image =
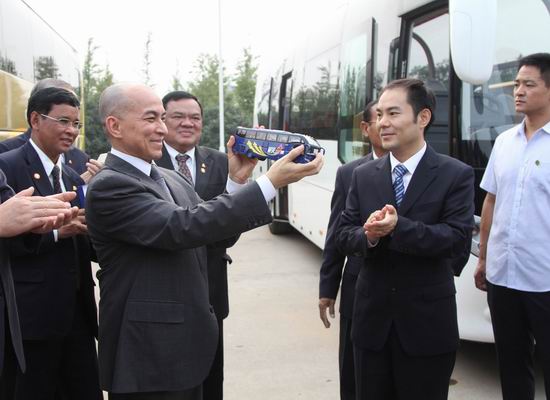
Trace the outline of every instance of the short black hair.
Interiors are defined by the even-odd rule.
[[[538,68],[540,72],[541,76],[545,83],[546,87],[550,87],[550,53],[535,53],[521,58],[519,61],[518,70],[524,66],[532,66]]]
[[[80,103],[77,97],[73,93],[61,88],[53,87],[42,89],[34,93],[29,99],[27,107],[27,121],[31,127],[31,115],[33,111],[42,114],[48,115],[54,105],[66,104],[67,105],[78,108],[80,107]]]
[[[162,100],[163,106],[166,111],[167,106],[170,101],[178,101],[184,99],[190,99],[195,100],[198,104],[200,108],[201,112],[201,117],[203,114],[203,109],[201,104],[197,97],[192,94],[185,91],[172,91],[165,95]]]
[[[367,123],[372,122],[370,121],[371,117],[371,110],[376,106],[377,102],[377,100],[374,100],[367,103],[363,111],[363,121]]]
[[[417,116],[422,110],[427,109],[431,112],[431,118],[425,129],[426,132],[432,124],[435,118],[436,99],[434,94],[425,84],[422,80],[416,79],[407,78],[403,79],[394,80],[384,87],[380,95],[382,95],[386,90],[399,89],[405,90],[407,94],[407,101],[411,106],[415,115],[414,120],[416,123]]]

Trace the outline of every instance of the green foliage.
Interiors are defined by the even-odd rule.
[[[256,63],[256,57],[253,56],[249,48],[245,48],[243,51],[243,57],[237,67],[237,74],[235,80],[235,88],[234,92],[237,105],[242,115],[246,120],[243,124],[249,126],[252,124],[253,120],[254,100],[257,76],[257,71],[258,67]]]
[[[104,133],[102,124],[99,114],[99,97],[104,89],[113,84],[113,76],[107,65],[103,70],[94,62],[94,54],[98,47],[93,44],[93,39],[88,39],[88,46],[83,69],[83,94],[85,110],[85,125],[86,151],[92,158],[96,158],[100,154],[110,150],[110,145]]]
[[[34,71],[35,81],[37,81],[48,78],[59,78],[58,67],[53,57],[49,56],[39,56],[34,62]]]
[[[253,55],[249,49],[244,49],[242,58],[238,64],[235,76],[228,76],[224,73],[224,109],[225,143],[231,133],[235,131],[237,126],[248,126],[252,125],[257,66]],[[194,80],[188,84],[188,91],[197,97],[203,106],[203,132],[201,140],[201,145],[214,148],[219,148],[219,100],[218,86],[219,78],[218,74],[219,62],[217,56],[208,54],[201,54],[194,63]]]

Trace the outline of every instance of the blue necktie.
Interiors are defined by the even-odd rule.
[[[407,168],[401,164],[397,164],[394,168],[395,179],[393,185],[394,192],[395,196],[396,204],[399,207],[404,197],[405,191],[403,180],[403,176],[408,172]]]

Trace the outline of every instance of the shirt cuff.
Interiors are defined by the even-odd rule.
[[[57,244],[58,240],[58,231],[59,230],[55,229],[51,232],[53,232],[54,239],[54,243],[55,241]]]
[[[375,240],[371,242],[367,237],[367,240],[368,248],[372,248],[377,246],[379,242],[379,239],[378,238]]]
[[[261,190],[266,202],[268,202],[274,198],[276,197],[277,191],[270,180],[266,175],[261,175],[256,181],[256,182],[259,186]]]
[[[228,177],[226,185],[226,189],[227,193],[232,193],[236,191],[246,185],[247,184],[241,184],[234,181],[229,177]]]

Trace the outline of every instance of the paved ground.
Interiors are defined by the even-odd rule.
[[[318,273],[321,260],[321,251],[299,234],[272,236],[266,226],[242,235],[239,241],[229,252],[235,262],[229,267],[230,315],[225,321],[225,351],[226,357],[225,400],[338,400],[337,354],[338,338],[338,321],[329,329],[325,329],[319,319],[317,306],[318,292]],[[501,398],[493,345],[463,342],[459,351],[450,389],[449,400],[496,400]],[[537,376],[538,387],[536,400],[544,399],[542,379],[540,371]]]

